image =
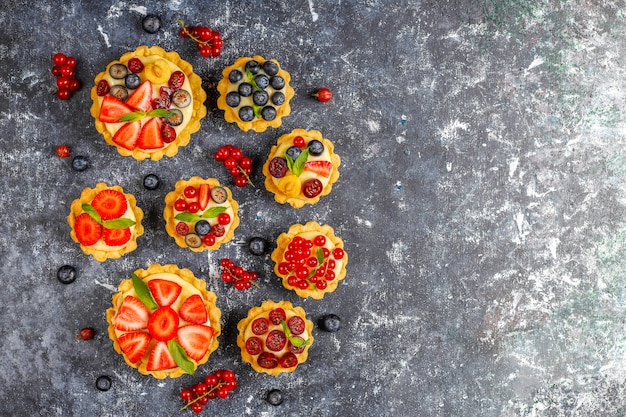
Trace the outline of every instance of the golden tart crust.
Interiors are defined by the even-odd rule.
[[[307,204],[316,204],[322,196],[328,195],[332,190],[333,185],[338,179],[340,175],[338,169],[341,163],[341,158],[334,151],[334,144],[329,140],[324,138],[318,130],[306,130],[298,128],[279,137],[276,144],[271,149],[268,157],[263,167],[263,172],[265,176],[265,188],[274,194],[275,201],[282,204],[287,203],[296,208],[300,208]],[[288,170],[284,177],[276,178],[270,174],[270,164],[273,158],[285,158],[285,153],[289,147],[293,146],[293,141],[296,136],[304,137],[305,145],[304,150],[312,140],[318,140],[324,145],[324,152],[320,155],[308,154],[307,163],[316,164],[324,164],[326,168],[330,167],[330,172],[327,176],[309,169],[305,166],[304,170],[296,179],[292,172]],[[321,192],[313,197],[307,197],[303,192],[304,183],[314,179],[319,180],[323,187]]]
[[[348,255],[343,249],[344,245],[342,240],[336,236],[332,227],[328,225],[321,225],[313,220],[305,224],[293,224],[286,233],[281,233],[277,239],[277,246],[271,254],[271,259],[275,262],[274,269],[276,275],[282,279],[282,283],[285,288],[295,291],[298,296],[305,298],[321,299],[327,294],[335,291],[339,282],[345,278]],[[304,289],[289,283],[289,277],[295,275],[295,271],[290,269],[285,270],[285,264],[289,262],[285,257],[290,245],[296,237],[309,241],[314,244],[309,244],[310,253],[304,257],[318,257],[318,248],[325,248],[328,252],[328,256],[325,256],[322,264],[318,263],[316,267],[308,267],[309,274],[320,269],[325,272],[319,280],[323,280],[325,285],[320,288],[309,279],[309,285]],[[316,237],[324,236],[324,243],[321,247],[313,243]],[[335,267],[329,268],[328,263],[332,260]],[[332,271],[332,276],[327,275]]]
[[[234,233],[240,222],[238,211],[239,206],[236,200],[232,197],[232,193],[228,187],[221,186],[218,180],[214,178],[210,178],[204,179],[198,176],[194,176],[187,180],[179,180],[175,185],[175,190],[167,194],[165,200],[164,219],[166,223],[166,230],[169,235],[174,238],[178,246],[189,249],[195,252],[201,252],[207,250],[217,250],[221,245],[230,241],[234,238]],[[209,188],[220,187],[225,191],[227,197],[224,203],[217,203],[213,198],[209,197],[209,202],[207,207],[197,212],[199,215],[215,207],[225,207],[226,211],[230,216],[230,223],[225,226],[225,232],[223,236],[217,237],[213,245],[208,246],[203,243],[197,247],[189,246],[186,241],[186,237],[178,233],[176,229],[177,225],[180,221],[175,218],[180,212],[176,210],[175,204],[178,199],[182,198],[190,202],[196,199],[187,199],[183,194],[186,187],[191,186],[199,189],[202,184],[207,184]],[[217,217],[205,218],[212,226],[218,222]],[[189,227],[190,233],[194,233],[193,222],[186,222]]]
[[[218,337],[221,333],[221,311],[216,305],[216,294],[206,289],[206,282],[195,277],[189,269],[182,269],[172,264],[152,264],[146,269],[138,269],[133,273],[145,282],[157,278],[166,279],[170,274],[179,278],[179,283],[185,287],[181,293],[181,297],[185,294],[189,296],[197,293],[202,297],[207,310],[208,322],[213,330],[213,335],[205,355],[198,361],[191,360],[194,365],[194,369],[207,362],[210,356],[219,346]],[[115,319],[118,311],[126,295],[134,293],[134,289],[132,279],[125,279],[119,284],[118,291],[112,297],[112,307],[106,310],[106,317],[108,325],[108,334],[113,343],[115,351],[123,356],[126,363],[130,366],[137,369],[141,374],[150,375],[158,379],[171,378],[177,378],[186,373],[179,366],[168,370],[152,371],[147,370],[147,361],[152,348],[153,340],[140,361],[136,363],[131,362],[121,349],[118,338],[121,332],[115,328]]]
[[[266,300],[261,305],[250,308],[246,317],[239,321],[237,343],[241,350],[242,359],[251,365],[254,370],[260,373],[265,373],[276,376],[284,372],[293,372],[297,367],[308,359],[308,351],[314,340],[312,332],[314,326],[312,321],[306,319],[306,314],[303,308],[299,307],[294,307],[290,302],[286,301],[275,302],[271,300]],[[265,342],[268,334],[273,331],[283,331],[282,325],[269,322],[269,326],[267,330],[264,334],[258,335],[253,332],[251,328],[253,322],[259,318],[263,318],[268,319],[271,312],[277,309],[282,309],[285,314],[285,322],[289,321],[292,317],[297,316],[301,318],[304,325],[304,331],[298,337],[309,342],[300,348],[299,353],[294,353],[297,360],[297,364],[290,367],[282,367],[279,361],[278,366],[271,368],[261,367],[258,362],[259,356],[266,352],[273,353],[277,359],[290,352],[290,344],[288,341],[284,348],[279,351],[270,351],[266,346]],[[262,348],[262,352],[253,355],[249,353],[246,347],[246,342],[248,338],[254,336],[263,339]]]
[[[267,105],[271,105],[276,108],[276,117],[269,121],[257,116],[251,121],[244,121],[240,119],[238,111],[242,106],[253,106],[252,95],[246,97],[242,97],[242,102],[235,108],[229,106],[226,101],[226,95],[232,91],[237,91],[237,87],[240,82],[236,84],[230,83],[229,76],[232,70],[240,70],[243,74],[243,78],[241,82],[247,82],[244,68],[248,61],[255,60],[262,66],[267,60],[261,56],[257,55],[252,57],[241,57],[236,60],[235,63],[225,68],[222,72],[222,78],[219,82],[217,88],[219,95],[217,102],[218,108],[224,111],[224,118],[229,123],[236,123],[241,130],[245,132],[252,130],[259,132],[263,132],[269,127],[276,128],[282,126],[282,118],[291,114],[290,100],[294,97],[294,91],[290,84],[291,77],[289,73],[281,68],[279,64],[276,60],[270,60],[280,67],[277,75],[281,77],[285,80],[285,86],[280,90],[285,96],[284,104],[277,106],[271,104],[271,95]],[[269,91],[273,93],[275,91],[270,85]]]
[[[194,73],[192,65],[182,59],[178,53],[165,51],[162,47],[155,46],[149,47],[144,45],[139,47],[134,51],[123,54],[120,59],[109,63],[105,71],[98,74],[94,80],[94,85],[91,90],[92,105],[90,111],[95,120],[95,128],[101,133],[108,144],[115,146],[120,154],[124,156],[131,156],[139,161],[149,158],[153,160],[160,160],[163,156],[174,157],[178,152],[180,147],[185,146],[189,143],[191,135],[200,129],[200,121],[207,113],[204,103],[207,95],[201,85],[202,81],[200,77]],[[130,150],[117,144],[113,140],[113,135],[124,123],[103,123],[99,119],[103,97],[97,95],[97,85],[102,79],[112,80],[108,70],[114,65],[120,63],[126,65],[131,58],[138,58],[147,66],[158,60],[165,60],[168,64],[170,73],[180,69],[185,74],[186,78],[183,88],[192,94],[192,103],[182,109],[185,119],[181,125],[175,127],[177,137],[170,143],[165,143],[164,147],[156,149],[144,150],[137,148]],[[153,98],[159,97],[159,88],[163,86],[167,87],[168,80],[164,78],[153,83]],[[143,82],[148,76],[145,70],[138,74]],[[115,80],[119,83],[123,83],[123,80]]]
[[[78,199],[73,200],[70,207],[70,213],[67,218],[68,223],[71,229],[70,236],[75,242],[80,244],[81,249],[85,254],[93,256],[98,262],[103,262],[109,259],[116,259],[121,257],[125,254],[134,251],[137,247],[136,241],[139,236],[143,235],[144,231],[142,224],[144,213],[136,204],[136,198],[131,194],[124,193],[123,187],[116,185],[111,187],[105,183],[97,183],[95,188],[85,188]],[[86,246],[80,243],[75,232],[75,228],[76,218],[84,212],[82,205],[91,203],[98,193],[108,189],[114,190],[124,194],[126,199],[128,208],[123,217],[131,219],[135,221],[135,225],[130,227],[131,231],[131,238],[127,243],[122,246],[110,247],[101,239],[95,244],[90,246]]]

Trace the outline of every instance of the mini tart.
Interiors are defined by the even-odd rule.
[[[133,273],[144,283],[157,309],[147,307],[143,302],[131,279],[123,280],[112,298],[112,307],[107,310],[108,334],[113,343],[115,351],[121,354],[127,364],[145,375],[151,375],[157,379],[176,378],[186,373],[176,362],[168,347],[171,341],[175,341],[183,350],[183,354],[195,370],[200,365],[206,363],[211,353],[217,349],[219,344],[217,339],[221,332],[220,320],[221,312],[216,305],[216,294],[206,290],[206,282],[195,277],[189,269],[180,269],[175,265],[169,264],[165,265],[151,264],[147,270],[139,269]],[[151,321],[161,310],[165,310],[177,318],[173,332],[169,335],[163,338],[158,320]],[[166,329],[170,323],[165,319]]]
[[[191,134],[199,130],[201,120],[206,114],[205,100],[206,94],[201,85],[201,78],[193,72],[193,66],[184,60],[175,52],[168,52],[157,46],[150,47],[140,46],[135,51],[126,53],[117,60],[108,64],[106,70],[96,75],[91,92],[92,103],[91,114],[95,120],[95,127],[103,135],[106,142],[116,147],[119,153],[124,156],[131,156],[138,160],[150,159],[159,160],[164,156],[172,157],[178,153],[179,147],[189,144]],[[177,112],[174,117],[162,117],[146,115],[139,120],[128,122],[114,122],[121,116],[130,112],[143,111],[147,113],[159,109]],[[137,75],[140,80],[140,86],[129,84],[133,89],[127,88],[128,75]],[[115,79],[112,75],[112,67],[122,69],[115,74],[127,73],[126,77]],[[109,85],[109,91],[99,89],[99,84],[104,81]],[[175,79],[181,80],[180,73],[184,74],[184,81],[181,86]],[[138,66],[134,65],[138,60],[142,63]]]
[[[247,317],[239,321],[237,343],[241,350],[242,359],[250,364],[255,371],[272,375],[276,375],[286,372],[293,372],[299,364],[304,363],[308,357],[308,350],[314,340],[312,333],[313,327],[313,322],[307,319],[305,311],[300,307],[294,307],[288,301],[275,302],[267,299],[261,306],[250,308]],[[284,332],[287,327],[288,334]]]
[[[136,239],[145,232],[141,222],[144,216],[143,211],[137,206],[135,197],[131,194],[125,194],[121,186],[109,186],[104,183],[98,183],[95,188],[85,188],[81,193],[80,198],[76,199],[71,203],[70,210],[67,220],[71,229],[70,234],[71,238],[80,245],[81,249],[85,254],[93,256],[97,261],[102,262],[108,259],[118,259],[126,253],[134,251],[137,247]],[[101,227],[98,226],[98,222],[89,220],[90,215],[85,210],[85,205],[92,205],[93,201],[103,192],[107,193],[111,192],[124,201],[126,209],[106,221],[119,222],[120,218],[133,224],[126,228],[118,228],[115,233],[100,219]],[[107,243],[109,236],[105,237],[105,233],[116,234],[123,229],[127,229],[124,243],[116,244]],[[85,232],[90,233],[87,239]],[[112,216],[101,216],[106,218]],[[93,206],[90,211],[94,211]]]
[[[322,299],[325,294],[335,291],[339,282],[345,278],[348,255],[343,249],[343,241],[335,236],[333,228],[328,225],[321,225],[314,221],[310,221],[304,225],[295,224],[290,227],[287,233],[281,233],[277,239],[277,246],[271,254],[271,259],[275,262],[274,271],[280,277],[285,288],[295,291],[298,296],[306,298]]]
[[[225,112],[224,117],[227,122],[236,124],[245,132],[252,130],[263,133],[268,127],[278,128],[282,123],[282,118],[290,114],[291,110],[289,102],[294,95],[294,90],[289,84],[291,79],[290,74],[282,69],[276,60],[267,60],[261,56],[257,55],[253,57],[241,57],[222,71],[223,78],[219,82],[217,88],[219,95],[216,106]],[[265,81],[259,80],[261,85],[269,81],[268,85],[262,89],[255,80],[257,76],[266,77]],[[247,68],[253,77],[252,82],[246,70]]]
[[[233,198],[230,189],[226,187],[222,187],[217,179],[213,178],[204,179],[195,175],[188,180],[179,180],[175,186],[175,190],[167,194],[165,200],[164,218],[166,223],[166,230],[180,247],[187,248],[195,252],[218,249],[221,245],[233,239],[235,230],[241,221],[238,215],[238,204]],[[190,187],[195,190],[195,197],[186,196],[185,190]],[[183,210],[178,210],[180,202],[181,199],[187,207]],[[196,211],[190,210],[191,204],[196,204],[200,208]],[[229,222],[224,221],[224,215],[219,213],[227,213]],[[204,220],[202,227],[197,224]],[[210,227],[208,229],[206,221]]]
[[[265,176],[265,186],[267,190],[273,193],[276,201],[282,204],[287,203],[296,208],[300,208],[307,204],[316,204],[321,197],[330,193],[333,185],[340,176],[338,168],[341,162],[340,156],[334,153],[334,145],[330,140],[323,138],[321,132],[314,130],[295,129],[291,132],[280,136],[276,145],[271,148],[268,158],[263,167],[263,172]],[[306,160],[290,159],[296,163],[290,166],[287,160],[287,154],[293,155],[293,150],[300,154],[300,158],[306,158]],[[299,143],[304,145],[296,146],[294,141]]]

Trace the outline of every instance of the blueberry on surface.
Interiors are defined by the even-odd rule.
[[[155,190],[159,187],[160,183],[160,180],[158,176],[154,174],[147,174],[143,179],[143,184],[146,189],[151,190]]]
[[[74,267],[70,265],[62,265],[57,271],[57,278],[61,283],[65,284],[69,284],[75,281],[76,277],[76,271]]]
[[[142,27],[147,33],[154,34],[160,30],[161,26],[161,19],[157,16],[153,14],[147,14],[142,20]]]
[[[278,389],[273,389],[268,392],[267,397],[267,402],[273,406],[277,406],[283,403],[284,399],[284,397],[282,391]]]
[[[261,237],[252,237],[248,243],[248,248],[251,254],[257,256],[261,256],[267,253],[269,246],[269,242],[265,239]]]
[[[337,332],[341,327],[341,319],[337,315],[333,314],[328,314],[320,318],[318,325],[321,329],[328,332]]]
[[[89,161],[87,157],[81,155],[75,156],[72,161],[72,167],[75,171],[79,171],[80,172],[85,170],[90,167],[89,166]]]
[[[110,389],[112,385],[112,381],[110,377],[106,375],[101,375],[103,376],[99,376],[96,380],[96,388],[101,391],[107,391]]]

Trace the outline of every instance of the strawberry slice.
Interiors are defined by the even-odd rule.
[[[151,103],[153,90],[151,82],[148,80],[146,80],[129,96],[125,102],[125,104],[135,109],[140,110],[147,112],[153,107]]]
[[[146,333],[142,332],[133,332],[129,333],[126,333],[118,337],[118,343],[122,351],[126,356],[130,362],[135,363],[141,359],[145,353],[151,340],[150,336]]]
[[[198,361],[202,359],[207,352],[213,337],[213,329],[209,326],[194,324],[189,324],[178,329],[177,340],[191,359]]]
[[[150,312],[140,300],[128,294],[123,301],[119,309],[116,317],[114,321],[114,327],[119,330],[124,331],[136,331],[144,329],[148,326],[148,321],[150,316]]]
[[[152,294],[154,299],[160,307],[168,306],[172,305],[176,300],[182,291],[182,287],[176,283],[168,280],[160,279],[151,279],[147,284]]]
[[[328,161],[320,160],[315,160],[313,161],[309,161],[304,164],[304,170],[315,172],[315,173],[324,177],[329,177],[332,169],[332,162]]]
[[[131,151],[135,149],[141,130],[142,126],[142,121],[136,121],[134,122],[129,122],[123,125],[114,135],[112,139],[114,143],[115,143],[122,147]]]
[[[161,133],[161,119],[157,118],[152,118],[147,122],[145,123],[138,138],[137,147],[141,149],[158,149],[164,147],[164,142]]]
[[[175,368],[177,365],[168,349],[166,342],[157,342],[153,347],[151,351],[145,368],[149,371],[156,371],[168,369]]]
[[[92,207],[98,212],[103,220],[115,219],[121,217],[127,210],[128,206],[126,198],[124,194],[118,191],[111,189],[106,189],[99,192],[94,198],[91,203]]]
[[[210,200],[210,188],[209,184],[204,183],[199,186],[198,201],[200,209],[200,210],[204,210],[208,205]]]
[[[119,122],[120,117],[133,111],[133,109],[120,100],[115,97],[110,95],[106,95],[103,99],[101,106],[99,117],[99,121],[106,123],[115,123]]]
[[[112,229],[104,228],[103,239],[105,243],[109,246],[121,246],[125,244],[129,241],[131,237],[131,233],[130,228],[120,229]]]
[[[181,318],[186,321],[195,324],[202,324],[206,323],[207,319],[207,312],[206,307],[203,300],[201,296],[196,293],[185,300],[181,306],[178,313]]]
[[[80,243],[85,246],[90,246],[96,243],[100,238],[102,234],[102,226],[98,223],[87,213],[83,213],[77,217],[75,222],[74,229],[77,238]]]
[[[179,318],[177,313],[170,307],[160,307],[150,315],[147,326],[151,336],[157,340],[162,341],[166,341],[171,339],[176,336],[179,323]]]

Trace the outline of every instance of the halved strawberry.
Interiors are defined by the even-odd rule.
[[[125,104],[135,109],[145,111],[145,112],[150,111],[152,107],[151,103],[152,99],[152,94],[153,90],[151,82],[148,80],[146,80],[126,99]]]
[[[78,240],[81,244],[86,246],[90,246],[96,243],[100,238],[102,234],[102,226],[98,223],[87,213],[83,213],[77,217],[75,222],[74,229],[76,236]]]
[[[98,212],[103,220],[115,219],[121,217],[127,210],[128,206],[126,198],[124,194],[118,191],[111,189],[106,189],[99,192],[94,198],[91,203],[92,207]]]
[[[147,326],[151,336],[160,341],[166,341],[171,339],[176,336],[179,324],[179,318],[177,313],[170,307],[160,307],[150,315]]]
[[[144,124],[137,142],[137,147],[141,149],[158,149],[164,147],[164,142],[161,133],[161,119],[157,118],[153,118]]]
[[[153,347],[151,351],[145,368],[149,371],[155,371],[168,369],[175,368],[177,365],[168,349],[166,342],[157,342]]]
[[[181,306],[178,313],[181,318],[186,321],[195,324],[202,324],[206,323],[208,317],[207,314],[207,310],[203,300],[201,296],[196,293],[185,300]]]
[[[126,149],[131,150],[131,151],[135,149],[141,130],[142,126],[142,121],[136,121],[134,122],[129,122],[125,124],[116,132],[112,138],[113,142]]]
[[[145,329],[148,325],[148,321],[150,316],[150,312],[140,300],[128,294],[123,301],[119,309],[116,317],[114,321],[114,327],[119,330],[124,331],[135,331]]]
[[[150,335],[144,332],[132,332],[130,333],[126,333],[118,337],[117,341],[122,351],[126,356],[130,362],[135,363],[141,359],[145,353],[151,340]]]
[[[112,229],[104,228],[103,239],[105,243],[109,246],[121,246],[125,244],[129,241],[131,237],[131,233],[130,228],[118,229]]]
[[[208,350],[214,333],[212,328],[208,326],[195,324],[189,324],[178,329],[177,340],[191,359],[198,361],[202,359]]]
[[[160,307],[169,306],[173,304],[176,300],[182,291],[182,287],[176,283],[168,280],[162,279],[151,279],[147,284],[152,294],[154,299]]]
[[[133,111],[133,109],[120,100],[115,97],[110,95],[106,95],[103,99],[101,106],[99,117],[99,121],[106,123],[115,123],[119,122],[120,117]]]
[[[204,210],[208,205],[210,200],[210,188],[209,184],[204,183],[199,186],[198,201],[200,209],[200,210]]]
[[[328,161],[320,160],[316,160],[312,161],[309,161],[304,164],[304,170],[312,171],[319,175],[326,177],[329,177],[332,169],[332,162]]]

